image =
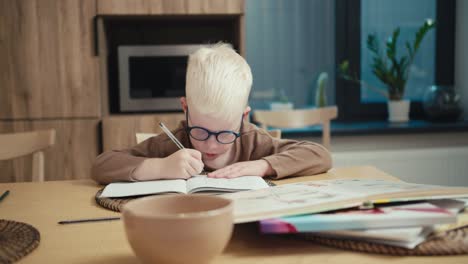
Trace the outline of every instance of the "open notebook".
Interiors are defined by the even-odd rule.
[[[231,179],[221,178],[212,178],[202,175],[196,175],[186,180],[182,179],[166,180],[160,180],[140,182],[127,182],[111,183],[105,187],[100,197],[123,197],[147,195],[165,193],[181,193],[186,194],[202,192],[218,193],[233,192],[248,190],[254,190],[270,187],[260,176],[245,176]]]

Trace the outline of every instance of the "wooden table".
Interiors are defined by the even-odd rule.
[[[80,180],[78,181],[56,181],[40,183],[14,183],[0,184],[0,192],[10,189],[10,195],[0,203],[0,218],[28,223],[36,227],[41,232],[41,241],[39,247],[22,259],[19,263],[138,263],[126,239],[122,221],[101,222],[66,225],[57,224],[59,220],[116,216],[120,214],[99,207],[94,200],[94,195],[100,187],[90,180]],[[236,226],[232,239],[222,255],[216,258],[214,263],[244,263],[248,264],[277,263],[383,263],[394,261],[401,263],[428,263],[436,261],[440,263],[468,263],[468,256],[430,257],[396,257],[359,253],[329,248],[296,238],[276,236],[266,236],[258,234],[258,229],[253,223]],[[350,177],[371,178],[375,177],[396,179],[372,167],[353,167],[333,170],[327,174],[282,180],[278,184],[311,179],[331,179],[345,176]]]

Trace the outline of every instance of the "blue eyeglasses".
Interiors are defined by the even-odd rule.
[[[186,115],[187,129],[186,129],[189,136],[196,140],[200,141],[204,141],[208,140],[211,135],[214,135],[217,141],[221,144],[229,144],[233,143],[236,139],[240,137],[241,134],[233,131],[227,130],[217,132],[213,132],[205,128],[197,126],[189,126],[188,123],[188,110],[187,108]],[[242,118],[241,117],[241,122],[240,131],[242,128],[242,123],[243,125]]]

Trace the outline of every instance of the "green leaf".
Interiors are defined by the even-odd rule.
[[[408,54],[410,58],[413,57],[413,51],[411,46],[409,42],[407,40],[405,44],[405,45],[408,52]]]
[[[413,45],[413,56],[417,51],[422,41],[426,34],[430,29],[434,28],[436,24],[432,20],[428,20],[423,23],[423,24],[418,30],[416,33],[415,38]]]
[[[377,43],[377,38],[376,34],[369,34],[367,40],[367,45],[368,49],[374,53],[374,54],[379,55],[380,53],[379,47]]]
[[[394,31],[392,35],[392,37],[388,38],[386,45],[387,49],[386,51],[388,59],[394,60],[396,56],[396,47],[397,41],[400,33],[400,29],[398,26]]]

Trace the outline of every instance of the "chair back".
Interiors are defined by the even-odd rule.
[[[136,140],[137,144],[139,144],[144,141],[151,137],[159,135],[156,133],[136,133]]]
[[[28,155],[33,155],[32,168],[32,181],[44,181],[44,155],[43,150],[55,144],[56,131],[53,129],[46,130],[27,132],[0,134],[0,160],[8,160],[17,158]]]
[[[331,107],[326,107],[306,109],[282,110],[278,111],[264,110],[255,110],[253,113],[253,118],[262,128],[267,129],[268,127],[281,128],[300,128],[315,125],[322,125],[322,143],[325,147],[330,148],[330,121],[336,118],[338,113],[338,110],[336,106],[329,106]]]
[[[281,137],[281,130],[279,129],[271,129],[266,131],[274,138],[280,139]]]

